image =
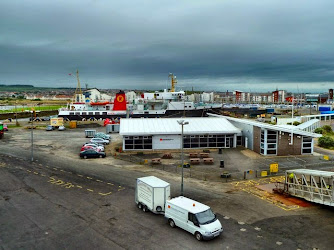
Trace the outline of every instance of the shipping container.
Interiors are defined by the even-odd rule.
[[[96,132],[96,130],[85,130],[85,134],[86,138],[93,138],[95,136]]]
[[[319,111],[331,111],[331,107],[329,106],[319,106]]]
[[[106,133],[119,133],[120,129],[120,124],[107,124],[106,127]]]

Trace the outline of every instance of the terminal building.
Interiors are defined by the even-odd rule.
[[[120,134],[123,138],[123,151],[134,150],[153,150],[176,149],[180,149],[181,145],[182,132],[182,128],[178,121],[183,120],[189,123],[183,126],[184,128],[183,137],[184,149],[197,148],[229,148],[237,146],[238,137],[241,138],[241,130],[237,128],[224,118],[207,117],[205,118],[139,118],[121,119],[120,130]]]
[[[243,146],[252,150],[257,153],[265,156],[269,155],[274,156],[313,154],[314,137],[321,137],[321,135],[317,134],[292,126],[289,127],[273,125],[246,119],[241,119],[218,115],[212,115],[211,117],[191,118],[139,118],[121,119],[120,128],[120,134],[123,138],[123,151],[163,150],[180,149],[182,136],[182,128],[178,121],[183,120],[189,123],[183,126],[183,148],[188,149],[217,148],[234,148],[237,146]]]

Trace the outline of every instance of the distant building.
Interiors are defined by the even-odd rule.
[[[248,92],[244,92],[236,90],[233,92],[234,98],[235,96],[235,101],[236,103],[245,102],[249,102],[250,100],[250,93]]]
[[[273,98],[273,102],[276,103],[281,103],[285,102],[286,92],[286,90],[277,90],[272,92]]]

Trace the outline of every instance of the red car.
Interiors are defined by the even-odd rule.
[[[101,152],[101,149],[97,147],[89,146],[83,146],[80,151],[90,150],[94,150],[98,152]]]

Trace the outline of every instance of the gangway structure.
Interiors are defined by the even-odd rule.
[[[334,206],[334,194],[333,190],[334,178],[334,172],[326,171],[315,170],[305,169],[297,169],[293,170],[286,170],[285,175],[284,192],[294,196],[302,198],[311,202],[332,206]]]

